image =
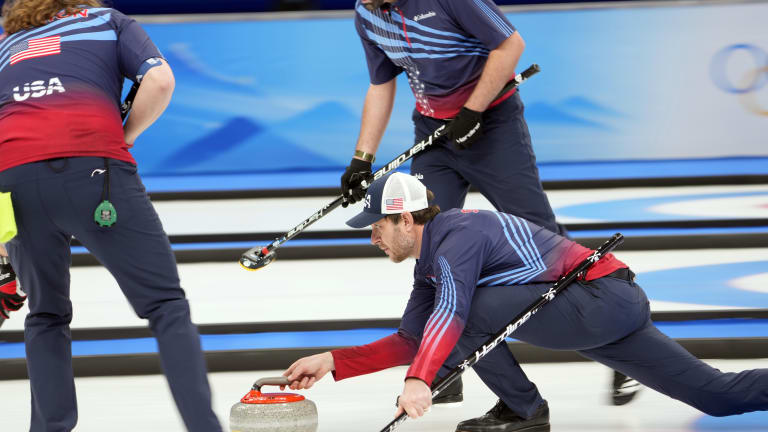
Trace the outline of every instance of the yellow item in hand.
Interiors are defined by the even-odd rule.
[[[11,192],[6,192],[4,193],[0,193],[0,243],[6,243],[16,236],[17,230],[11,198]]]

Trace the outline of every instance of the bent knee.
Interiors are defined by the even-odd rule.
[[[190,307],[187,298],[177,298],[159,301],[148,304],[144,311],[137,311],[137,314],[142,318],[148,319],[151,322],[165,317],[187,315],[185,316],[190,316]]]
[[[742,408],[735,404],[725,402],[724,404],[722,401],[718,403],[711,403],[699,405],[700,406],[693,406],[698,409],[704,413],[710,416],[717,417],[724,417],[728,416],[741,414],[748,411]]]

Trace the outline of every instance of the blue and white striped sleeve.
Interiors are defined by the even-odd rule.
[[[460,337],[470,312],[471,301],[474,294],[479,275],[488,250],[487,238],[472,231],[459,229],[451,233],[443,242],[437,250],[432,268],[437,272],[436,278],[438,286],[430,315],[424,327],[418,351],[406,376],[418,378],[430,384]]]
[[[485,47],[491,50],[497,48],[500,44],[511,36],[517,30],[509,21],[492,0],[446,0],[446,8],[465,31],[481,41]]]
[[[377,85],[385,83],[390,81],[402,72],[402,68],[399,67],[392,62],[378,45],[368,37],[359,12],[355,14],[355,26],[362,43],[365,54],[371,84]]]

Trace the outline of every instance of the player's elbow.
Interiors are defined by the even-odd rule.
[[[525,42],[517,30],[493,50],[492,50],[489,57],[499,58],[503,61],[512,62],[509,64],[516,64],[525,48]]]
[[[524,51],[525,47],[525,42],[521,35],[520,35],[519,31],[515,31],[507,40],[506,42],[510,45],[510,49],[520,52]]]
[[[153,68],[148,71],[142,81],[141,85],[145,85],[152,88],[153,93],[160,95],[170,96],[173,92],[175,88],[175,79],[172,71],[169,65],[163,61],[162,65]]]

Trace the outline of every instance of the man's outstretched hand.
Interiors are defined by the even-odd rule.
[[[330,352],[326,352],[301,358],[293,363],[282,375],[286,377],[291,381],[289,386],[291,390],[309,389],[318,381],[329,372],[335,369],[333,357]],[[284,386],[281,386],[281,390],[284,390]]]

